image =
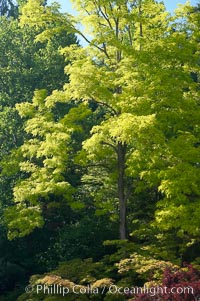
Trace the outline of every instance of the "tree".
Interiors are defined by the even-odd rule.
[[[12,201],[12,190],[13,184],[20,175],[12,168],[13,173],[11,176],[11,169],[7,168],[8,174],[3,167],[8,164],[7,155],[10,155],[11,150],[16,148],[22,144],[25,136],[23,129],[23,123],[16,110],[15,104],[32,98],[35,89],[46,87],[49,93],[57,87],[61,88],[67,78],[63,71],[65,64],[64,57],[58,53],[59,45],[64,46],[76,42],[75,36],[71,34],[67,35],[62,32],[55,37],[51,41],[40,43],[32,43],[39,31],[32,28],[20,28],[17,20],[9,20],[4,17],[0,18],[0,37],[1,41],[0,50],[0,75],[1,79],[0,84],[0,96],[1,112],[0,137],[1,143],[0,154],[1,166],[4,170],[1,170],[0,184],[1,196],[4,201],[2,206],[7,206]]]
[[[98,188],[93,191],[93,197],[98,189],[97,202],[99,207],[115,212],[119,209],[120,238],[124,239],[128,237],[126,222],[127,216],[127,202],[133,202],[134,189],[140,189],[140,180],[145,185],[160,191],[159,197],[167,196],[170,185],[178,187],[181,182],[177,183],[175,177],[172,181],[166,182],[166,174],[171,175],[171,166],[174,166],[174,173],[180,174],[181,167],[174,162],[179,160],[177,156],[181,156],[178,145],[182,145],[181,140],[185,141],[185,134],[176,139],[177,133],[189,131],[193,132],[196,125],[196,117],[191,130],[188,128],[184,120],[187,115],[187,124],[190,118],[192,103],[195,104],[194,109],[198,113],[196,99],[191,95],[196,95],[196,87],[191,77],[191,72],[197,68],[197,42],[188,36],[188,32],[181,18],[185,16],[184,12],[179,11],[174,18],[170,17],[163,5],[152,0],[130,2],[121,1],[117,3],[110,1],[91,2],[74,1],[80,13],[82,24],[89,29],[89,36],[86,35],[76,28],[75,20],[68,15],[56,19],[62,29],[63,24],[72,31],[78,33],[88,42],[88,46],[83,49],[72,46],[62,51],[73,63],[65,68],[71,82],[65,86],[66,99],[77,100],[94,103],[103,108],[101,119],[91,131],[91,138],[84,142],[83,147],[88,155],[92,185],[98,181]],[[21,22],[32,20],[32,25],[36,24],[37,16],[33,20],[33,4],[30,0],[24,8],[24,15]],[[184,168],[191,168],[191,172],[195,171],[196,166],[190,166],[186,164]],[[100,176],[100,181],[94,179],[94,175],[97,171]],[[188,147],[195,143],[196,138],[191,138]],[[42,38],[49,36],[50,32],[42,33]],[[37,8],[41,16],[43,12],[41,6]],[[41,18],[44,22],[51,18],[51,13],[47,19]],[[184,43],[186,38],[190,40],[189,44]],[[187,11],[192,8],[185,6]],[[189,52],[189,59],[185,59]],[[178,148],[178,155],[174,154]],[[183,114],[178,114],[180,109]],[[56,33],[52,29],[51,34]],[[179,197],[181,193],[179,189],[178,193]],[[84,177],[88,182],[88,177]]]
[[[147,107],[148,103],[145,104],[142,91],[145,80],[143,74],[145,65],[142,60],[147,52],[164,38],[167,27],[169,21],[163,5],[155,3],[154,1],[139,1],[132,4],[128,2],[122,1],[118,3],[108,1],[98,2],[94,1],[88,2],[79,1],[77,5],[81,15],[82,23],[90,29],[89,33],[91,40],[82,34],[89,44],[84,50],[72,49],[75,51],[65,50],[68,55],[74,59],[74,63],[65,69],[70,76],[70,83],[65,87],[67,98],[81,98],[85,101],[92,101],[106,108],[106,112],[100,125],[93,128],[92,132],[92,136],[84,145],[89,157],[95,162],[105,166],[108,164],[107,169],[113,172],[113,177],[108,173],[108,189],[111,188],[112,177],[115,182],[116,188],[112,196],[112,203],[116,203],[116,197],[119,202],[117,206],[119,208],[120,234],[120,239],[126,239],[128,234],[126,223],[127,213],[127,202],[133,192],[132,184],[134,179],[126,172],[127,168],[127,163],[134,148],[131,136],[134,136],[133,141],[138,139],[140,133],[146,131],[152,124],[154,120],[151,110]],[[109,206],[109,202],[105,200],[105,205]],[[103,201],[107,196],[102,194]],[[79,78],[74,76],[79,72]]]
[[[176,227],[191,234],[198,230],[198,218],[193,227],[189,222],[189,215],[196,209],[195,205],[199,195],[198,140],[197,128],[199,127],[198,84],[193,81],[191,73],[198,70],[198,14],[189,14],[191,18],[186,24],[183,20],[192,7],[188,6],[178,11],[174,18],[169,18],[162,4],[158,4],[152,1],[138,1],[132,6],[122,1],[118,4],[108,1],[99,2],[93,1],[87,3],[79,1],[77,6],[80,11],[83,24],[89,28],[90,41],[85,37],[90,45],[83,50],[78,50],[72,54],[75,62],[66,69],[70,76],[70,82],[66,87],[66,93],[68,97],[81,98],[85,101],[95,101],[108,109],[100,126],[94,127],[91,133],[93,137],[83,144],[92,161],[102,165],[103,161],[110,171],[113,171],[114,154],[116,153],[117,177],[117,196],[119,201],[120,221],[120,238],[127,238],[126,223],[126,203],[131,187],[130,183],[135,178],[140,178],[146,186],[155,187],[161,192],[160,196],[162,200],[159,205],[169,202],[169,207],[165,210],[156,212],[157,220],[160,226],[163,219],[163,228],[170,227]],[[177,216],[176,223],[171,223],[171,216]],[[111,188],[111,178],[107,189]],[[70,51],[66,50],[67,54],[71,55]],[[187,45],[185,41],[190,41]],[[79,77],[74,76],[79,73]]]
[[[71,43],[76,43],[76,37],[63,31],[55,37],[48,41],[41,43],[33,43],[35,36],[39,33],[38,29],[30,28],[26,27],[20,28],[17,20],[9,20],[4,17],[0,18],[0,37],[1,41],[0,50],[0,72],[1,82],[0,80],[1,123],[0,131],[1,147],[0,158],[6,160],[6,156],[10,153],[11,149],[16,148],[23,143],[24,133],[22,128],[23,124],[15,108],[15,104],[27,100],[31,100],[35,89],[47,88],[49,94],[56,88],[61,88],[63,84],[68,80],[63,70],[66,63],[63,56],[58,51],[59,46],[65,46]],[[4,188],[14,184],[8,184],[12,177],[7,177],[5,173],[1,175],[1,189],[3,192],[4,200],[11,199],[9,189]]]
[[[72,130],[66,122],[67,118],[60,118],[56,121],[52,112],[52,103],[62,96],[62,92],[56,92],[45,102],[47,95],[45,91],[40,90],[35,92],[32,104],[26,103],[16,105],[22,117],[30,117],[26,124],[25,131],[29,134],[31,138],[24,142],[20,150],[25,161],[20,162],[20,170],[24,173],[30,175],[14,187],[14,196],[17,206],[8,209],[6,217],[11,233],[10,237],[16,237],[19,230],[19,236],[23,236],[28,233],[32,232],[35,227],[39,227],[43,225],[43,221],[41,217],[41,210],[50,207],[57,202],[66,202],[70,203],[72,193],[75,191],[68,181],[65,180],[65,176],[70,148],[70,134]],[[81,106],[77,110],[77,118],[79,115],[79,120],[88,115],[90,111]]]
[[[1,194],[0,203],[1,226],[0,257],[2,264],[2,276],[7,273],[7,277],[3,283],[1,293],[7,289],[15,286],[17,277],[12,271],[12,266],[24,269],[26,275],[44,270],[44,265],[38,263],[37,254],[44,252],[52,242],[55,234],[52,230],[45,228],[43,232],[38,231],[31,236],[18,240],[8,241],[6,236],[7,230],[4,213],[6,209],[13,206],[13,187],[17,181],[24,178],[24,173],[19,170],[18,165],[18,161],[20,153],[16,150],[27,138],[24,128],[23,122],[16,109],[15,104],[27,101],[31,101],[35,89],[39,89],[46,88],[49,95],[56,88],[60,89],[67,80],[67,76],[64,73],[65,59],[59,52],[58,47],[63,47],[72,43],[78,43],[74,34],[68,34],[65,29],[59,33],[49,41],[39,42],[34,42],[35,36],[41,32],[38,28],[22,27],[19,26],[19,20],[14,20],[5,16],[0,18],[0,88],[0,183],[0,190]],[[9,266],[11,275],[3,268]],[[51,238],[44,243],[44,237],[51,237]],[[56,112],[63,111],[60,107]],[[49,217],[49,219],[52,223],[53,218]],[[51,215],[55,216],[55,213]]]
[[[3,206],[7,206],[12,201],[12,190],[13,184],[20,175],[12,168],[13,173],[11,175],[11,168],[3,168],[8,166],[8,157],[12,149],[15,149],[21,145],[25,136],[23,129],[23,123],[16,110],[15,104],[31,99],[33,96],[34,90],[45,87],[49,94],[57,87],[61,88],[67,78],[63,71],[65,64],[64,58],[58,51],[59,45],[64,46],[76,42],[75,36],[71,34],[67,35],[63,31],[50,41],[46,41],[42,43],[32,43],[39,31],[35,29],[26,27],[20,28],[17,20],[7,20],[4,16],[0,20],[0,33],[1,43],[0,48],[1,52],[0,59],[0,75],[1,79],[0,84],[1,120],[0,131],[1,147],[0,155],[2,171],[1,172],[0,184],[1,194],[4,201]]]
[[[158,204],[158,209],[156,213],[156,221],[158,226],[162,229],[173,229],[177,231],[177,235],[191,242],[194,237],[198,238],[199,228],[199,221],[197,216],[199,209],[199,197],[200,193],[199,186],[199,129],[199,105],[198,101],[199,89],[199,81],[193,79],[193,74],[196,73],[198,78],[199,70],[198,48],[199,46],[199,34],[198,30],[199,24],[199,14],[193,12],[193,7],[187,6],[177,11],[177,16],[182,18],[178,24],[177,29],[181,28],[179,33],[175,32],[172,38],[176,39],[177,46],[175,50],[177,59],[176,66],[178,73],[175,78],[179,81],[176,86],[176,91],[173,91],[174,104],[168,102],[168,110],[171,114],[170,123],[170,131],[166,130],[167,117],[163,118],[166,113],[161,113],[158,119],[159,123],[163,128],[162,130],[165,136],[165,147],[170,157],[166,167],[158,172],[158,177],[160,181],[159,189],[163,194],[163,199]],[[193,224],[189,223],[191,214],[193,217]],[[171,217],[175,218],[173,224],[171,222]],[[188,57],[184,56],[183,52],[187,53]],[[185,22],[182,21],[184,16]]]
[[[151,80],[148,85],[144,86],[143,92],[156,101],[152,102],[152,108],[156,115],[156,120],[155,127],[160,136],[153,135],[149,132],[149,137],[137,145],[137,150],[132,154],[130,166],[136,166],[138,171],[146,186],[157,187],[161,198],[157,201],[156,222],[153,224],[158,232],[158,239],[159,249],[165,239],[165,253],[173,245],[174,253],[180,258],[188,258],[186,250],[189,246],[198,244],[199,222],[197,217],[199,208],[199,147],[198,143],[199,139],[199,105],[198,101],[199,87],[198,76],[199,72],[198,51],[198,36],[199,18],[198,14],[190,13],[194,10],[189,6],[179,8],[172,25],[172,30],[165,40],[165,48],[158,57],[158,51],[146,53],[146,58],[145,62],[151,61],[154,66],[154,72],[151,76]],[[189,216],[193,216],[193,223],[191,224]],[[130,168],[131,175],[136,171]],[[194,72],[197,75],[195,81],[193,76]],[[146,76],[146,72],[142,73]]]
[[[75,21],[69,15],[56,17],[52,20],[58,23],[61,29],[64,25],[69,29],[82,35],[88,43],[88,47],[82,48],[74,46],[64,49],[63,53],[73,63],[66,67],[66,72],[69,76],[70,82],[65,85],[65,98],[71,101],[82,99],[83,102],[89,102],[103,108],[101,118],[91,132],[91,138],[84,142],[83,149],[88,153],[90,178],[93,184],[98,181],[97,205],[111,212],[119,211],[120,239],[128,238],[127,224],[127,202],[134,202],[134,190],[144,186],[157,190],[161,205],[165,196],[169,202],[174,191],[178,200],[188,199],[187,192],[192,195],[194,191],[188,190],[188,176],[184,181],[185,188],[182,192],[180,177],[181,171],[186,169],[195,174],[193,180],[197,183],[198,168],[196,170],[197,138],[195,132],[198,122],[197,84],[192,80],[191,72],[198,68],[197,51],[196,29],[190,28],[190,21],[187,29],[181,18],[186,16],[184,10],[188,12],[192,8],[188,5],[174,17],[170,17],[162,4],[149,0],[132,3],[121,1],[117,4],[109,1],[98,2],[94,1],[89,2],[75,1],[80,12],[83,25],[89,27],[89,36],[85,35],[76,28]],[[52,11],[45,14],[38,2],[34,4],[30,0],[24,8],[22,23],[27,21],[35,27],[40,14],[41,22],[40,26],[52,18]],[[194,155],[194,162],[190,162],[180,154],[183,147],[192,151]],[[39,38],[44,39],[56,33],[54,29],[45,31]],[[33,18],[33,5],[37,6],[39,14]],[[94,173],[101,174],[100,181],[94,179]],[[191,111],[197,116],[190,122]],[[178,164],[179,159],[184,160],[184,164]],[[183,146],[187,136],[188,145]],[[184,218],[179,226],[183,228]],[[94,198],[95,190],[91,189]],[[191,41],[187,45],[185,39]],[[89,176],[83,176],[87,181]],[[169,210],[170,217],[173,210]]]
[[[0,16],[15,17],[16,19],[17,15],[17,6],[15,2],[16,1],[10,0],[1,0],[0,3]]]

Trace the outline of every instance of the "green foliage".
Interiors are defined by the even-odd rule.
[[[69,198],[72,191],[69,184],[64,179],[63,175],[68,156],[68,148],[71,129],[66,128],[61,122],[54,122],[53,117],[51,112],[45,108],[45,103],[46,91],[37,91],[36,90],[32,105],[28,103],[17,105],[17,108],[21,116],[32,116],[26,123],[25,132],[32,137],[25,143],[24,143],[21,150],[24,161],[19,164],[21,172],[30,176],[19,182],[14,189],[14,197],[17,204],[15,207],[7,208],[6,219],[11,232],[15,229],[19,230],[20,235],[24,235],[30,233],[34,228],[42,225],[40,213],[41,211],[39,198],[49,198],[50,194],[61,195],[65,196],[65,198]],[[10,235],[10,238],[16,237],[17,233],[16,231]]]
[[[110,294],[109,289],[114,285],[118,288],[130,287],[148,285],[146,286],[158,285],[161,283],[163,276],[163,271],[168,268],[175,273],[178,271],[182,271],[180,267],[169,262],[156,259],[136,253],[131,253],[131,249],[133,250],[134,246],[128,243],[116,241],[115,243],[118,244],[118,251],[110,256],[106,255],[102,260],[95,262],[91,259],[82,260],[76,259],[66,262],[61,263],[57,269],[48,274],[32,276],[30,280],[31,285],[35,286],[41,284],[49,286],[54,285],[60,285],[68,288],[69,292],[68,296],[69,300],[78,300],[75,298],[88,298],[88,300],[103,300],[107,301],[118,300],[127,300],[126,294]],[[93,288],[97,288],[99,293],[95,295],[94,293],[74,294],[73,289],[74,285],[77,288],[84,288],[88,287]],[[32,293],[28,296],[37,300],[46,300],[47,295]],[[52,293],[49,297],[59,300],[59,295]],[[18,300],[27,300],[22,295]],[[148,282],[150,278],[152,282]]]
[[[7,104],[7,99],[10,95],[10,103],[9,105],[31,99],[35,89],[47,88],[49,94],[52,90],[61,88],[64,83],[67,79],[63,71],[65,64],[64,58],[60,54],[58,48],[60,47],[64,47],[72,43],[76,43],[76,39],[73,35],[64,33],[57,34],[51,41],[40,43],[33,43],[34,38],[40,31],[26,26],[22,28],[19,27],[18,21],[8,20],[4,18],[0,18],[0,37],[2,42],[0,48],[1,52],[0,59],[0,73],[2,80],[0,84],[1,89],[2,101]]]
[[[82,34],[88,42],[88,47],[82,48],[73,45],[62,50],[67,59],[73,61],[65,69],[70,81],[64,87],[64,92],[55,91],[46,102],[46,108],[52,108],[56,102],[56,98],[96,103],[97,106],[103,106],[104,110],[101,119],[92,129],[90,138],[84,141],[83,148],[88,157],[84,164],[88,168],[82,179],[84,188],[95,201],[97,215],[110,212],[113,220],[117,219],[118,211],[122,212],[127,201],[130,207],[134,199],[133,195],[134,189],[142,189],[142,184],[138,186],[136,179],[140,179],[143,184],[143,192],[147,188],[157,190],[160,195],[156,215],[156,225],[160,230],[174,228],[186,231],[193,235],[197,235],[199,222],[195,217],[194,227],[186,222],[193,210],[199,195],[199,173],[198,164],[199,160],[198,143],[199,112],[198,107],[198,82],[194,82],[191,76],[191,72],[198,72],[198,43],[196,39],[198,18],[189,5],[184,6],[177,11],[175,16],[171,17],[165,10],[164,5],[153,1],[143,1],[134,5],[122,2],[117,4],[107,2],[97,3],[93,2],[74,1],[79,11],[82,23],[89,29],[91,41]],[[43,28],[51,19],[57,24],[55,30],[61,32],[64,24],[66,29],[80,33],[70,16],[59,15],[55,7],[45,9],[39,1],[28,1],[24,7],[21,22],[22,27],[27,23],[34,27]],[[39,178],[34,165],[26,162],[21,164],[21,170],[26,172],[31,170]],[[48,28],[37,40],[51,39],[55,33],[52,28]],[[72,111],[64,117],[62,122],[69,124],[78,112],[76,108],[74,116]],[[28,151],[34,153],[38,145],[35,140],[31,140],[27,145]],[[48,140],[46,136],[41,147],[48,149]],[[32,127],[31,122],[36,123],[33,119],[27,123],[27,129]],[[176,223],[171,224],[170,220],[172,215],[176,218]],[[46,158],[42,163],[48,165],[52,160]],[[35,157],[39,158],[47,155],[42,152]],[[47,191],[47,187],[40,191],[44,196]],[[48,190],[51,194],[55,188],[51,189],[51,184]],[[45,124],[46,120],[40,119],[41,124]],[[191,20],[195,20],[195,25],[191,26]],[[182,19],[186,20],[186,25],[182,24]],[[37,127],[32,134],[37,135]],[[62,146],[58,144],[58,148],[62,150]],[[195,209],[197,217],[199,211]],[[94,175],[99,175],[97,180]]]
[[[15,19],[18,15],[18,8],[15,2],[15,0],[1,0],[0,3],[0,16],[15,17]]]
[[[73,29],[69,23],[69,14],[62,14],[59,10],[60,6],[57,2],[53,2],[51,6],[44,6],[43,1],[39,0],[28,0],[22,7],[22,14],[20,20],[20,25],[23,27],[28,25],[35,28],[44,30],[38,34],[35,41],[43,41],[50,40],[58,35],[62,34],[69,35],[69,32],[72,32],[71,36],[73,39],[75,36],[71,29]],[[76,39],[74,39],[74,43],[76,44]]]
[[[67,79],[63,71],[65,63],[63,56],[61,56],[58,50],[58,46],[65,46],[76,41],[76,38],[72,35],[59,34],[50,41],[43,43],[33,43],[34,38],[38,33],[38,31],[29,27],[20,28],[17,20],[7,19],[2,17],[0,20],[0,38],[1,42],[0,49],[0,75],[1,79],[0,86],[0,115],[1,119],[0,128],[1,150],[0,156],[1,160],[1,167],[3,170],[1,174],[0,184],[2,193],[1,194],[6,204],[11,201],[11,190],[17,178],[22,177],[17,173],[19,170],[17,164],[19,157],[19,152],[14,150],[23,143],[23,140],[26,135],[23,130],[23,123],[15,107],[15,103],[20,103],[26,100],[31,100],[35,89],[46,87],[49,93],[56,88],[61,88],[63,84]],[[12,159],[8,159],[7,155]]]
[[[139,274],[141,278],[146,280],[147,282],[144,284],[149,285],[157,284],[162,280],[163,272],[166,268],[171,268],[175,270],[179,268],[177,265],[174,265],[170,262],[160,260],[152,258],[153,257],[144,256],[136,253],[132,253],[129,258],[123,259],[119,262],[118,267],[118,272],[121,274],[125,274],[130,272],[130,270],[134,270]],[[151,283],[148,283],[149,279],[151,279]]]
[[[37,29],[26,26],[20,28],[17,20],[1,18],[0,23],[1,52],[0,61],[0,75],[2,80],[0,84],[1,118],[0,130],[2,143],[1,144],[1,177],[0,182],[2,194],[2,199],[4,199],[4,207],[11,203],[13,186],[16,184],[17,180],[24,179],[27,172],[27,166],[19,167],[19,161],[23,161],[22,153],[18,147],[22,144],[24,139],[29,135],[28,130],[26,134],[23,130],[23,123],[15,107],[16,103],[20,103],[26,100],[31,100],[35,89],[46,87],[49,95],[53,89],[62,87],[63,83],[67,81],[67,77],[64,73],[64,66],[66,63],[63,56],[59,52],[58,48],[72,43],[76,43],[75,35],[64,32],[59,33],[49,41],[38,43],[32,43],[39,31]],[[30,229],[34,229],[33,224],[38,226],[43,224],[40,215],[40,208],[36,207],[27,208],[27,204],[22,206],[18,204],[24,213],[19,213],[19,207],[16,211],[11,208],[12,215],[17,220],[12,225],[12,218],[7,210],[6,217],[7,221],[15,233],[18,233],[17,226],[21,217],[22,224],[21,233],[27,234],[28,225],[30,225]],[[46,164],[49,164],[49,168],[54,168],[56,163],[50,158],[46,158]],[[56,138],[52,135],[48,137],[49,143]],[[31,217],[29,221],[25,219],[25,212]],[[24,189],[29,189],[25,184]],[[39,188],[45,190],[47,187]],[[49,147],[49,153],[52,151]],[[58,187],[59,190],[64,188]],[[60,145],[64,142],[60,141]],[[59,168],[57,165],[57,173]]]
[[[47,251],[37,254],[38,262],[43,265],[48,267],[48,271],[56,267],[58,262],[63,262],[74,258],[78,258],[82,259],[87,258],[91,256],[94,260],[97,260],[107,253],[107,247],[103,244],[104,240],[117,238],[117,225],[112,222],[109,222],[107,216],[94,217],[94,211],[90,212],[87,207],[82,210],[77,210],[78,219],[75,214],[74,222],[63,226],[62,228],[57,231],[56,237],[53,241],[49,246]]]
[[[28,234],[33,231],[34,228],[38,227],[42,227],[44,223],[42,218],[41,215],[41,211],[39,207],[38,206],[30,207],[26,208],[28,207],[21,205],[16,206],[18,207],[9,207],[5,212],[5,219],[8,226],[9,227],[8,238],[11,239],[15,238],[17,236],[23,236]]]
[[[179,269],[174,265],[188,258],[194,260],[199,250],[199,186],[199,90],[199,12],[188,4],[179,7],[173,17],[167,13],[163,4],[153,0],[131,1],[89,1],[77,0],[73,1],[79,12],[78,18],[59,13],[59,5],[46,6],[41,0],[22,1],[20,23],[2,18],[0,22],[1,53],[0,58],[0,97],[1,105],[0,109],[1,173],[0,185],[5,205],[0,204],[0,211],[4,211],[10,239],[21,237],[21,242],[25,242],[28,234],[35,239],[46,235],[51,238],[44,248],[40,247],[34,259],[48,270],[55,268],[52,273],[36,276],[31,279],[32,284],[63,284],[70,288],[76,284],[81,288],[88,284],[100,287],[113,283],[121,287],[146,284],[150,276],[156,285],[161,281],[163,270],[166,266]],[[107,289],[103,295],[95,296],[88,294],[81,296],[68,295],[69,300],[125,300],[126,296],[108,294]],[[33,293],[21,296],[18,300],[60,300],[60,296]],[[102,245],[103,240],[116,237],[115,223],[119,224],[121,241],[106,242]],[[81,35],[89,45],[82,48],[77,45],[74,33]],[[80,20],[86,32],[80,31]],[[55,270],[58,260],[64,262]],[[101,259],[107,248],[112,249]],[[12,196],[11,187],[15,204],[11,204]],[[99,261],[84,258],[91,256]],[[64,72],[64,57],[67,65]]]
[[[67,34],[66,31],[59,33],[49,41],[34,43],[34,38],[42,31],[26,26],[20,28],[18,20],[14,20],[11,18],[0,17],[0,75],[1,79],[0,84],[0,160],[1,171],[0,178],[0,190],[1,194],[0,205],[1,220],[0,247],[1,275],[3,275],[2,284],[0,290],[1,300],[16,300],[17,291],[3,297],[2,295],[8,290],[12,290],[16,287],[23,286],[22,292],[24,291],[25,281],[14,271],[22,267],[26,278],[33,273],[44,271],[44,266],[38,264],[37,257],[37,253],[41,253],[48,248],[49,243],[54,239],[55,232],[44,227],[42,231],[38,230],[28,237],[16,240],[8,241],[6,235],[7,230],[5,220],[6,219],[11,228],[10,238],[23,235],[27,235],[37,227],[41,227],[44,223],[39,206],[33,206],[28,203],[13,205],[13,188],[17,182],[26,178],[26,172],[20,171],[19,162],[24,160],[19,146],[27,139],[30,134],[26,134],[23,129],[24,120],[21,119],[15,107],[15,103],[21,103],[25,101],[31,101],[35,89],[39,89],[46,88],[48,96],[54,88],[60,89],[68,77],[64,73],[65,59],[59,52],[58,48],[66,46],[77,41],[76,37],[72,34]],[[62,224],[67,209],[63,210],[63,205],[60,206],[64,213],[58,214]],[[50,223],[54,217],[49,217],[45,211],[45,219]],[[7,265],[12,267],[6,271]]]

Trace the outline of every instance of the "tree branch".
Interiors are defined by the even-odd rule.
[[[130,25],[126,27],[127,29],[128,34],[131,47],[133,45],[133,41],[131,32],[130,27]]]
[[[117,147],[116,147],[112,144],[108,142],[103,142],[101,144],[103,145],[107,145],[114,149],[114,150],[117,154],[118,150]]]
[[[112,29],[113,30],[112,24],[111,23],[106,13],[105,14],[99,5],[99,9],[102,15],[107,22],[111,30]],[[105,7],[104,8],[105,10]]]
[[[92,45],[98,49],[105,54],[108,59],[109,59],[109,55],[108,54],[106,50],[105,52],[105,48],[102,48],[97,45],[93,43],[91,42],[93,41],[91,41],[80,31],[76,29],[76,31],[79,35],[83,36],[82,37],[88,44]]]
[[[106,103],[99,101],[98,101],[93,98],[91,99],[98,104],[99,104],[108,108],[114,113],[114,115],[118,116],[119,114],[115,109]]]

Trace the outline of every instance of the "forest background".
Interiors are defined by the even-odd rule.
[[[76,16],[61,12],[58,3],[48,4],[42,0],[0,0],[0,192],[0,301],[42,300],[55,301],[63,300],[63,296],[57,293],[36,292],[37,285],[58,285],[67,287],[70,291],[66,300],[103,300],[108,301],[119,300],[151,301],[152,297],[148,293],[140,294],[125,293],[123,289],[113,294],[108,290],[112,286],[119,288],[142,286],[183,287],[188,285],[193,288],[193,295],[182,291],[171,296],[171,300],[194,300],[200,297],[199,247],[200,219],[200,174],[199,170],[200,158],[199,61],[200,22],[199,3],[192,6],[188,3],[181,6],[171,15],[162,3],[152,0],[119,1],[101,0],[73,0],[77,10]],[[89,286],[101,290],[102,294],[75,294],[70,290],[75,286],[84,290]],[[153,300],[168,300],[168,293],[155,296]],[[77,36],[85,41],[81,47]],[[23,291],[29,282],[28,294]]]

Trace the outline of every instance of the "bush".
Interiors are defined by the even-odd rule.
[[[169,296],[171,301],[189,301],[200,300],[200,271],[196,270],[192,265],[188,265],[183,268],[177,271],[173,271],[172,269],[168,268],[165,269],[161,286],[155,286],[150,288],[144,292],[138,295],[131,300],[138,301],[152,301],[152,296],[154,301],[160,301],[169,300]]]

